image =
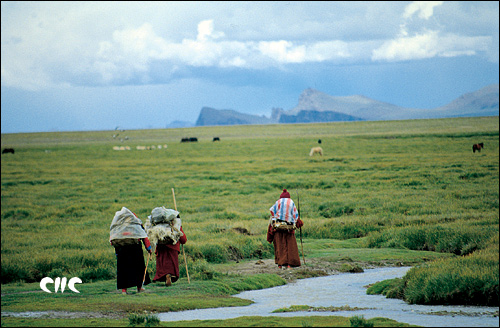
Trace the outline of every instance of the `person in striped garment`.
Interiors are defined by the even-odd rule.
[[[299,253],[295,235],[295,229],[303,226],[303,223],[299,216],[297,209],[287,190],[283,189],[280,197],[270,209],[271,215],[267,233],[267,241],[274,244],[275,262],[278,266],[278,268],[287,268],[298,267],[301,265]]]

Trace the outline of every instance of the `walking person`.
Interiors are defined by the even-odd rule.
[[[182,227],[179,212],[163,207],[158,207],[153,209],[146,226],[147,231],[155,248],[156,262],[156,272],[153,282],[165,282],[167,288],[179,279],[179,263],[178,256],[180,252],[180,245],[187,243],[187,238]]]
[[[301,265],[299,253],[295,235],[295,229],[303,227],[303,223],[299,216],[297,209],[287,190],[283,189],[280,197],[270,209],[271,217],[269,223],[267,234],[267,241],[274,244],[275,262],[281,270],[282,266],[286,268],[298,267]]]
[[[116,212],[110,227],[110,243],[114,247],[117,260],[117,289],[122,291],[122,294],[127,294],[127,288],[132,287],[137,287],[137,292],[144,291],[143,285],[148,285],[151,281],[148,273],[147,273],[143,255],[142,244],[151,256],[152,248],[141,220],[135,214],[125,207],[120,210]]]

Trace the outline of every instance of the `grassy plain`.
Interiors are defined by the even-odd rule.
[[[274,249],[265,240],[269,208],[279,196],[282,188],[287,188],[296,202],[300,195],[300,211],[306,226],[302,227],[306,257],[317,257],[333,262],[355,258],[370,265],[397,261],[413,264],[428,261],[419,271],[412,271],[411,278],[425,284],[434,263],[452,272],[465,264],[475,273],[462,273],[467,279],[458,283],[463,287],[475,281],[484,282],[477,287],[498,302],[499,132],[498,117],[452,119],[250,126],[201,127],[181,129],[137,130],[121,132],[130,138],[122,144],[112,137],[113,131],[2,134],[1,145],[15,149],[15,154],[3,154],[1,163],[2,205],[1,209],[2,289],[29,289],[44,277],[79,276],[85,283],[103,281],[112,286],[116,266],[113,249],[108,242],[110,224],[115,212],[126,206],[144,221],[155,206],[173,207],[171,188],[175,189],[176,200],[188,241],[185,247],[191,279],[207,284],[230,278],[220,274],[218,266],[250,259],[271,259]],[[311,147],[318,146],[317,139],[322,139],[323,157],[308,155]],[[409,294],[416,302],[426,302],[426,296],[410,289]],[[472,153],[472,144],[484,141],[485,147],[481,153]],[[166,145],[166,149],[136,150],[136,146]],[[179,143],[182,137],[198,137],[198,143]],[[329,244],[344,245],[336,254],[328,250]],[[132,150],[114,151],[112,146],[130,146]],[[442,292],[430,286],[426,293],[434,295]],[[382,255],[377,249],[401,254]],[[2,298],[2,309],[12,307]],[[220,137],[221,142],[211,142],[214,136]],[[437,257],[445,257],[440,262],[432,261]],[[454,280],[449,276],[443,276],[444,281]],[[185,270],[181,265],[181,275],[185,277]],[[154,271],[154,260],[148,267]],[[272,281],[267,285],[283,283]]]

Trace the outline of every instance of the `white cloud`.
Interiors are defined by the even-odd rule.
[[[480,52],[486,52],[492,47],[492,37],[483,35],[473,36],[467,36],[454,33],[444,33],[440,30],[443,26],[438,23],[435,29],[430,29],[426,27],[428,22],[418,24],[410,20],[416,14],[422,19],[426,21],[434,15],[434,8],[443,5],[444,1],[415,1],[406,6],[404,10],[403,16],[404,21],[400,25],[398,36],[391,40],[385,40],[382,45],[372,50],[371,60],[376,61],[390,61],[388,62],[411,60],[416,60],[435,57],[445,57],[468,56],[476,55]],[[434,23],[428,25],[434,27]]]
[[[410,18],[416,13],[418,13],[418,17],[427,20],[433,16],[434,7],[442,5],[444,1],[416,1],[409,4],[405,9],[403,16],[405,18]]]
[[[437,31],[429,31],[410,37],[402,37],[388,41],[378,48],[373,50],[372,56],[372,60],[377,61],[397,61],[421,59],[436,57],[451,57],[465,55],[475,55],[479,51],[486,51],[491,43],[491,37],[466,37],[450,34],[441,37]]]
[[[204,20],[206,21],[201,21],[198,25],[198,33],[197,40],[201,42],[207,41],[209,39],[216,39],[220,38],[224,36],[224,32],[214,32],[213,20]]]
[[[196,39],[184,39],[178,43],[167,40],[157,35],[150,24],[145,24],[136,29],[126,29],[113,32],[113,37],[111,41],[102,41],[99,46],[93,66],[102,78],[102,83],[122,82],[132,78],[136,74],[142,74],[142,80],[147,80],[147,75],[151,61],[155,60],[162,62],[164,66],[223,67],[234,67],[252,69],[262,69],[273,66],[278,67],[291,63],[321,62],[351,57],[353,52],[349,48],[349,43],[341,41],[321,41],[308,44],[295,44],[290,41],[283,40],[275,41],[245,42],[224,40],[224,33],[213,29],[213,20],[206,20],[198,23],[198,33]]]
[[[260,42],[258,47],[261,54],[270,58],[279,63],[299,63],[305,60],[305,46],[294,46],[292,42],[283,40],[279,40],[281,41]]]
[[[286,68],[287,64],[317,63],[348,64],[371,61],[415,60],[438,56],[447,57],[487,53],[489,59],[496,58],[490,54],[498,54],[498,14],[485,5],[453,3],[438,1],[417,1],[409,4],[394,2],[311,2],[293,2],[286,4],[279,2],[265,2],[257,5],[250,2],[220,2],[195,4],[191,2],[155,3],[136,4],[132,2],[117,6],[114,2],[88,3],[84,2],[42,3],[16,2],[5,5],[2,1],[2,28],[1,67],[2,85],[33,89],[56,85],[96,85],[162,83],[169,82],[174,73],[190,71],[190,67],[237,68],[260,70],[271,68]],[[453,18],[461,20],[468,18],[471,10],[491,24],[481,23],[481,34],[469,26],[465,34],[459,22],[449,23]]]
[[[386,42],[379,48],[373,50],[372,59],[376,61],[379,60],[396,61],[401,60],[422,59],[436,56],[437,32],[428,32],[430,33],[417,35],[413,37],[403,37]]]

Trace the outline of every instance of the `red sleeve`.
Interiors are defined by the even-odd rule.
[[[151,245],[149,240],[146,236],[146,238],[143,238],[142,240],[144,244],[144,245],[148,251],[151,247]]]
[[[182,228],[182,225],[180,229],[183,234],[180,238],[179,240],[180,244],[185,244],[187,242],[187,238]]]
[[[270,226],[269,224],[267,234],[267,241],[270,243],[272,243],[274,239],[274,231],[271,224]]]

